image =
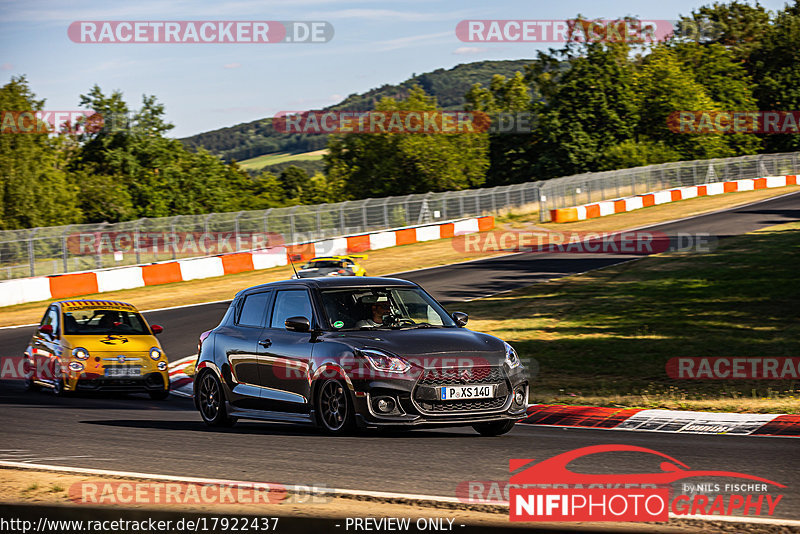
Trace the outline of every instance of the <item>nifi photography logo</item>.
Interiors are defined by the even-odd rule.
[[[509,466],[511,472],[509,498],[510,520],[518,522],[541,522],[611,521],[622,522],[668,521],[670,512],[675,516],[716,515],[772,516],[784,495],[767,493],[770,486],[785,488],[781,483],[748,474],[730,471],[693,470],[675,458],[654,450],[636,446],[612,444],[579,448],[542,461],[515,459],[510,461]],[[661,461],[657,472],[621,474],[593,474],[574,472],[567,467],[571,463],[587,456],[603,453],[634,453],[654,455]],[[699,478],[703,481],[687,483],[681,481]],[[718,483],[718,478],[728,479],[730,482]]]

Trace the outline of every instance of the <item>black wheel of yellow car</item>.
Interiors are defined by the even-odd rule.
[[[164,400],[168,398],[169,394],[169,390],[160,390],[158,391],[149,391],[148,393],[151,399],[156,400]]]
[[[328,434],[341,435],[353,432],[355,425],[355,417],[353,404],[350,400],[344,383],[335,379],[326,379],[319,388],[316,410],[318,422],[322,430]]]
[[[491,437],[506,434],[513,428],[516,422],[515,420],[505,420],[503,421],[496,421],[476,424],[472,425],[477,432],[483,436]]]
[[[236,418],[228,417],[224,396],[221,385],[215,374],[210,371],[206,371],[199,379],[197,406],[205,423],[210,426],[220,427],[223,426],[231,426],[236,422]]]
[[[61,363],[57,362],[54,366],[53,393],[57,396],[62,397],[66,395],[67,393],[65,386],[64,377],[61,368]]]

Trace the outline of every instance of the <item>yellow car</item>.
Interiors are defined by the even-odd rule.
[[[77,391],[146,392],[154,399],[165,399],[169,393],[169,381],[167,358],[155,336],[164,330],[159,324],[150,326],[134,306],[123,302],[100,300],[66,300],[51,303],[25,352],[27,367],[25,382],[28,389],[37,389],[42,386],[52,389],[56,395]]]
[[[366,259],[367,255],[364,254],[352,255],[321,257],[315,257],[309,261],[297,270],[297,275],[291,278],[307,278],[327,276],[366,276],[366,270],[354,260],[357,259]]]

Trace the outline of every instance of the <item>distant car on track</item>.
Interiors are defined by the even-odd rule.
[[[293,274],[292,278],[307,278],[327,276],[366,276],[366,270],[354,260],[359,259],[365,259],[367,255],[349,255],[345,256],[315,257],[299,268],[295,277]]]
[[[238,292],[218,327],[201,335],[194,387],[195,404],[206,424],[213,426],[231,425],[239,418],[316,424],[321,430],[335,435],[359,428],[470,425],[483,435],[498,435],[508,432],[526,412],[529,377],[515,350],[501,339],[466,329],[467,315],[459,312],[450,314],[418,285],[405,280],[371,277],[325,277],[268,283]]]
[[[25,352],[27,363],[26,385],[28,389],[51,388],[57,395],[77,391],[146,392],[154,399],[165,399],[169,393],[169,380],[166,357],[155,335],[164,330],[159,324],[150,326],[134,306],[128,303],[104,300],[66,300],[51,303]]]

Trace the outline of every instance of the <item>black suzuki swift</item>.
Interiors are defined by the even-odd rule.
[[[340,434],[359,428],[470,425],[481,434],[489,436],[504,434],[526,413],[528,394],[528,375],[515,350],[501,339],[464,328],[468,315],[458,312],[449,315],[439,303],[415,283],[399,279],[368,277],[333,277],[281,281],[249,288],[238,293],[218,327],[201,335],[195,379],[194,401],[205,422],[213,426],[231,425],[239,418],[315,424],[327,433]]]

